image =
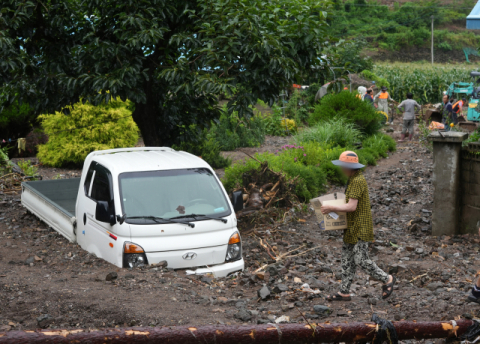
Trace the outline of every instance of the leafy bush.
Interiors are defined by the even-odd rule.
[[[54,114],[46,114],[39,117],[45,133],[49,138],[47,143],[39,146],[38,158],[43,164],[57,167],[69,164],[80,165],[91,151],[134,146],[138,140],[138,129],[131,116],[130,103],[115,99],[106,104],[104,103],[98,106],[94,106],[87,102],[83,105],[81,102],[66,108],[71,112],[68,116],[59,111]]]
[[[287,119],[282,119],[280,123],[281,123],[281,126],[284,130],[285,131],[291,134],[296,133],[297,131],[297,125],[295,121],[296,120],[285,118]]]
[[[26,176],[33,177],[37,176],[38,174],[38,167],[32,164],[30,160],[21,160],[17,162],[17,164]],[[37,178],[32,178],[32,180],[35,180]]]
[[[269,167],[274,171],[278,172],[283,171],[289,179],[297,178],[297,183],[296,194],[301,200],[306,201],[318,196],[317,195],[325,190],[326,176],[323,170],[314,166],[307,166],[300,162],[296,162],[287,155],[276,155],[269,153],[264,153],[254,156],[260,161],[268,161]],[[225,175],[222,181],[228,193],[229,192],[242,184],[242,177],[244,173],[253,169],[258,169],[261,164],[257,161],[251,159],[244,162],[239,162],[225,169]]]
[[[394,139],[390,136],[382,133],[379,133],[366,138],[363,142],[363,148],[370,148],[375,151],[379,153],[381,157],[386,157],[388,150],[392,152],[396,150],[396,143]]]
[[[394,139],[388,135],[381,133],[379,133],[366,138],[363,142],[363,149],[358,150],[357,152],[359,159],[362,164],[375,166],[378,159],[382,157],[387,157],[389,151],[392,152],[396,150],[396,143]]]
[[[259,146],[265,141],[265,127],[266,125],[261,115],[257,114],[248,119],[239,117],[237,111],[230,114],[227,111],[225,106],[217,124],[214,124],[207,134],[207,139],[214,139],[218,144],[221,150],[231,151],[239,147],[254,147]]]
[[[333,184],[340,185],[346,185],[348,179],[342,172],[339,166],[334,165],[331,161],[330,162],[326,162],[322,167],[328,181]]]
[[[468,138],[462,142],[462,146],[468,146],[468,143],[472,142],[476,142],[480,141],[480,131],[478,128],[477,130],[469,134]]]
[[[227,158],[224,158],[221,154],[220,146],[216,140],[211,137],[207,139],[206,137],[206,133],[202,133],[203,138],[199,144],[193,144],[190,142],[181,143],[183,144],[176,146],[172,147],[177,150],[187,151],[192,154],[199,156],[215,169],[225,168],[231,165],[231,159]]]
[[[0,138],[8,140],[10,138],[15,139],[19,137],[25,137],[27,133],[31,130],[35,122],[36,117],[34,111],[26,103],[20,105],[17,101],[12,104],[4,108],[4,110],[0,112]]]
[[[360,99],[354,94],[348,91],[343,91],[337,94],[329,94],[324,97],[320,103],[320,104],[315,107],[315,111],[310,115],[309,122],[311,126],[313,126],[320,122],[333,121],[338,121],[339,119],[343,119],[348,123],[354,123],[365,135],[371,135],[377,132],[381,127],[382,116],[376,112],[375,108]]]
[[[283,119],[282,109],[277,105],[273,105],[272,109],[272,113],[268,115],[264,115],[263,119],[265,127],[265,134],[273,136],[286,136],[287,132],[282,124]],[[292,134],[291,131],[287,133]]]
[[[314,126],[307,129],[296,135],[295,134],[294,140],[297,144],[301,143],[312,142],[325,143],[334,146],[351,147],[356,143],[361,141],[362,133],[356,128],[355,124],[349,122],[342,118],[338,119],[331,119],[323,122],[319,122]]]

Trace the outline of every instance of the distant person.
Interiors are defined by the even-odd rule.
[[[403,108],[404,112],[403,117],[403,126],[400,142],[406,141],[405,140],[406,135],[408,131],[410,142],[413,138],[414,133],[415,111],[416,109],[420,110],[421,106],[413,99],[413,94],[409,92],[407,95],[407,99],[403,101],[397,106],[398,110]]]
[[[364,97],[364,101],[372,105],[373,106],[374,106],[373,91],[370,89],[368,89],[366,95]]]
[[[366,94],[366,89],[367,91],[366,87],[362,86],[359,86],[357,90],[358,91],[357,98],[362,99],[360,100],[364,100],[364,98]]]
[[[361,170],[365,166],[359,163],[358,155],[352,151],[345,151],[340,155],[339,160],[332,161],[333,164],[341,167],[342,173],[348,178],[348,182],[346,192],[346,203],[341,205],[325,205],[321,207],[321,213],[326,214],[333,212],[347,212],[347,228],[344,232],[341,263],[342,267],[342,277],[340,291],[331,295],[327,299],[330,301],[351,301],[350,288],[356,273],[357,266],[360,267],[374,279],[382,282],[382,299],[387,299],[392,293],[397,279],[393,276],[388,274],[379,268],[369,256],[369,243],[374,241],[373,226],[372,215],[367,182]]]
[[[388,101],[394,101],[391,97],[387,91],[387,87],[383,86],[382,86],[381,90],[374,98],[374,102],[378,100],[378,110],[385,112],[390,119],[389,110]]]
[[[449,130],[449,124],[452,123],[456,124],[457,122],[456,114],[453,112],[453,108],[452,104],[449,100],[449,99],[448,95],[444,95],[443,98],[442,118],[442,122],[445,126],[445,130]]]
[[[452,105],[452,111],[456,113],[457,118],[457,120],[459,116],[462,116],[463,107],[466,103],[466,98],[462,98],[462,99],[456,102]]]

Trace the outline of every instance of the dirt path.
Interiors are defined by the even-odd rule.
[[[285,223],[276,228],[270,225],[256,227],[256,232],[243,237],[246,272],[239,276],[221,280],[213,280],[207,277],[186,277],[182,271],[147,269],[126,270],[117,268],[83,251],[76,245],[69,243],[21,207],[19,195],[0,195],[0,306],[0,332],[15,329],[34,329],[40,326],[54,328],[89,328],[142,325],[147,326],[257,322],[270,322],[285,314],[291,322],[305,322],[299,311],[313,321],[367,321],[374,312],[388,319],[431,320],[450,319],[465,314],[476,314],[478,307],[464,303],[465,295],[478,266],[479,239],[472,236],[434,238],[429,235],[432,206],[432,155],[416,143],[399,144],[398,151],[364,172],[369,183],[374,218],[376,242],[370,247],[378,266],[397,274],[399,282],[393,296],[386,301],[381,300],[380,284],[358,271],[352,290],[355,295],[352,302],[331,304],[324,299],[326,295],[339,289],[340,270],[341,233],[319,231],[313,213],[289,212]],[[271,266],[263,276],[251,273],[260,266],[273,261],[258,242],[261,237],[280,253],[298,249],[293,254],[311,249],[303,255],[292,257]],[[52,178],[60,174],[73,177],[78,171],[56,170],[40,170],[45,177]],[[259,299],[258,292],[265,285],[270,295],[264,300]],[[317,294],[301,291],[304,283],[317,290]],[[119,278],[106,282],[106,276],[115,271]],[[344,190],[337,186],[331,190]]]

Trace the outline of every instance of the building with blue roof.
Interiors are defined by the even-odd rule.
[[[478,1],[476,5],[474,7],[471,12],[467,17],[466,24],[466,28],[469,29],[473,29],[480,30],[480,1]]]

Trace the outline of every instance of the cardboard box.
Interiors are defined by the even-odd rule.
[[[310,202],[315,211],[321,230],[340,230],[347,229],[347,221],[346,212],[337,212],[338,218],[339,219],[335,219],[328,214],[324,215],[322,214],[320,209],[322,205],[339,205],[345,203],[345,194],[341,193],[335,193],[326,195],[310,200]]]

